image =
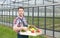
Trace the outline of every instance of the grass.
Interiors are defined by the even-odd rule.
[[[4,16],[2,17],[1,15],[0,20],[0,21],[12,23],[14,18],[16,17],[14,16]],[[53,29],[53,19],[51,18],[46,18],[46,28],[49,29]],[[33,17],[26,17],[26,18],[28,22],[28,24],[32,24],[32,20],[33,21],[34,25],[36,25],[37,27],[38,23],[38,18],[37,17],[31,18]],[[60,24],[60,19],[55,18],[54,22],[55,20],[54,25],[55,23],[55,30],[60,31],[60,26],[59,28]],[[45,22],[45,18],[39,18],[39,22],[40,28],[44,28]],[[31,19],[35,19],[33,20]],[[4,18],[4,19],[3,20],[3,18]],[[29,18],[29,19],[28,20],[28,18]]]
[[[17,35],[16,34],[12,29],[1,24],[0,25],[0,38],[17,38]]]
[[[10,28],[1,24],[0,25],[0,38],[17,38],[17,34]],[[36,37],[30,36],[28,37],[30,38],[46,38],[46,36],[42,35],[38,36],[34,36]]]

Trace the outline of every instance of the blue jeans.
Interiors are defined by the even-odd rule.
[[[23,35],[17,34],[17,37],[20,38],[28,38],[28,36],[27,35]]]

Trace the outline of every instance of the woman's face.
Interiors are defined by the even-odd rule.
[[[19,16],[23,16],[24,14],[24,9],[21,9],[21,7],[18,11]]]

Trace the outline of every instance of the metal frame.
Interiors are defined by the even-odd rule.
[[[34,26],[34,6],[32,9],[32,23]]]
[[[55,15],[55,6],[53,4],[53,37],[55,37],[54,28],[55,30],[54,26],[55,27],[54,23],[55,23],[54,19],[55,17],[54,13]]]
[[[45,8],[45,19],[44,23],[45,31],[45,36],[46,34],[46,5]]]

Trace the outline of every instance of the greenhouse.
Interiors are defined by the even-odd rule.
[[[60,0],[0,0],[0,27],[3,26],[3,27],[6,26],[7,27],[8,25],[8,28],[13,27],[13,21],[18,15],[18,8],[20,7],[24,7],[24,15],[26,18],[29,25],[34,25],[39,28],[42,29],[42,35],[51,37],[52,38],[60,38]],[[4,36],[3,33],[1,37],[1,38],[5,38],[3,37],[2,37],[3,36]],[[6,37],[7,38],[13,38],[11,37]],[[39,38],[41,37],[37,37],[35,38]],[[34,38],[36,37],[31,37]],[[15,36],[13,37],[15,38]],[[1,30],[2,30],[2,29],[1,28]],[[1,32],[0,31],[0,33],[1,33]],[[30,38],[30,37],[29,36],[29,38]],[[43,37],[42,36],[42,38],[43,38]]]

